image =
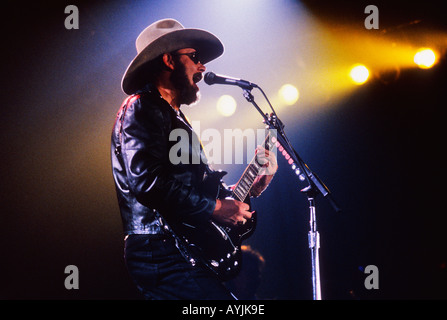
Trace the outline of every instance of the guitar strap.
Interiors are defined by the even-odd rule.
[[[183,240],[174,232],[167,222],[157,210],[153,209],[152,210],[155,218],[161,226],[164,233],[170,236],[175,240],[175,244],[177,248],[186,261],[192,265],[192,266],[196,266],[198,259],[188,250],[187,246]],[[116,142],[116,146],[114,152],[118,157],[121,153],[122,135],[124,118],[128,107],[134,101],[140,97],[139,93],[130,96],[125,99],[116,117],[116,121],[120,121],[120,126],[118,132],[116,132],[117,136]],[[182,115],[182,121],[186,122],[192,131],[192,128],[186,118]],[[205,165],[206,171],[211,170],[206,163]],[[202,145],[200,145],[201,149],[202,152]]]
[[[162,226],[164,231],[171,235],[175,240],[176,246],[184,258],[189,263],[194,267],[200,262],[204,266],[214,273],[216,272],[209,264],[209,263],[198,254],[195,255],[190,249],[191,247],[184,238],[179,237],[169,225],[166,221],[161,215],[161,214],[154,210],[154,214],[160,222]],[[207,158],[201,141],[195,132],[189,120],[183,113],[180,109],[177,112],[177,118],[186,124],[189,129],[191,130],[191,134],[196,136],[200,146],[200,155],[201,163],[205,170],[203,179],[205,180],[207,176],[215,172],[208,164]]]
[[[170,236],[175,240],[175,244],[177,248],[183,257],[186,261],[188,263],[193,267],[197,266],[199,262],[213,273],[218,275],[214,269],[210,266],[206,260],[202,258],[198,255],[194,255],[188,247],[188,246],[184,239],[183,239],[176,234],[162,216],[157,210],[153,209],[154,215],[159,222],[162,227],[163,231]]]
[[[207,158],[205,154],[205,149],[204,151],[203,145],[199,137],[197,135],[197,138],[200,144],[200,150],[202,163],[204,164],[205,172],[208,175],[214,172],[216,171],[212,169],[211,169],[209,165],[208,164]],[[183,113],[180,109],[178,114],[181,120],[188,125],[188,126],[194,134],[196,134],[195,133],[191,124],[190,123],[189,119]]]
[[[117,156],[121,154],[122,133],[123,129],[123,123],[125,115],[126,112],[129,105],[139,98],[140,98],[140,94],[133,94],[135,95],[128,96],[124,101],[117,115],[116,120],[116,121],[120,121],[120,127],[118,132],[117,133],[116,146],[114,151]]]
[[[177,248],[185,260],[189,263],[194,267],[197,264],[198,258],[193,255],[188,249],[186,244],[185,243],[172,229],[166,221],[162,216],[157,210],[153,209],[153,213],[155,217],[159,222],[164,232],[175,240],[175,244]]]

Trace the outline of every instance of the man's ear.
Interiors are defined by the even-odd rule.
[[[163,66],[166,68],[171,71],[174,70],[174,62],[172,54],[166,53],[162,55]]]

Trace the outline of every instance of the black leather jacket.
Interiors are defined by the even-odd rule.
[[[177,113],[161,96],[157,89],[151,85],[147,85],[144,89],[127,98],[117,115],[112,135],[111,151],[112,167],[123,225],[124,234],[155,234],[162,233],[162,227],[155,214],[154,210],[161,214],[168,222],[177,222],[182,221],[201,222],[210,219],[215,207],[216,200],[205,195],[200,189],[207,169],[201,146],[196,135],[181,112]],[[177,151],[187,152],[188,159],[178,157]],[[184,160],[176,164],[180,159]],[[187,142],[184,135],[188,137]]]

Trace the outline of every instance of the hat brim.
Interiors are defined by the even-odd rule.
[[[200,29],[183,29],[174,31],[162,36],[155,40],[146,47],[132,60],[123,76],[122,83],[122,90],[127,94],[132,94],[146,83],[141,83],[141,76],[140,72],[143,66],[149,63],[162,54],[178,50],[184,48],[193,48],[199,51],[201,63],[205,64],[219,57],[224,51],[223,45],[219,39],[211,33]]]

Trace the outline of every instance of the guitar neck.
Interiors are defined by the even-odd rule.
[[[247,167],[239,180],[235,186],[232,193],[232,197],[238,200],[243,202],[247,197],[260,170],[261,170],[262,166],[257,160],[257,156],[255,155]],[[269,129],[266,139],[264,140],[263,147],[268,150],[271,150],[274,145],[273,141],[272,136]]]

